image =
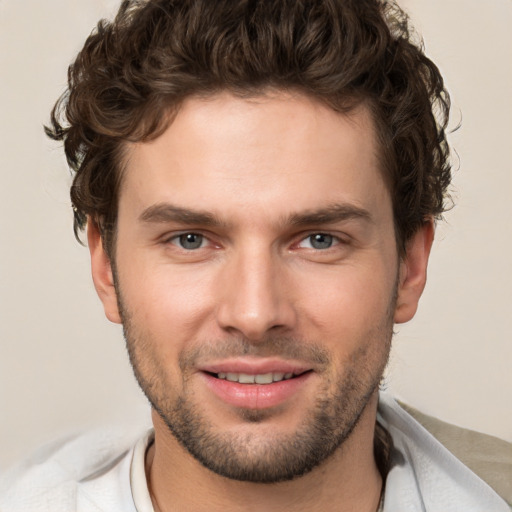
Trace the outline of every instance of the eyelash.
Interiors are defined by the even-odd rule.
[[[308,235],[300,240],[299,245],[306,241],[310,241],[312,247],[307,248],[319,251],[326,251],[334,247],[343,243],[340,237],[333,235],[329,233],[320,232],[316,232]],[[322,239],[328,239],[329,246],[321,248],[318,247],[314,247],[314,243],[322,244],[323,243]],[[313,243],[313,241],[316,237],[316,239]]]
[[[166,243],[170,243],[177,246],[181,249],[187,251],[192,251],[197,250],[202,248],[203,242],[209,239],[201,233],[193,232],[184,232],[173,236],[166,240]],[[182,246],[178,245],[180,241],[186,237],[191,237],[190,236],[201,237],[201,242],[198,247],[188,249]]]
[[[165,243],[177,246],[178,248],[187,252],[192,252],[204,248],[202,244],[206,241],[212,242],[208,237],[203,234],[198,232],[191,231],[189,232],[183,232],[166,239]],[[347,241],[333,234],[326,232],[318,231],[302,235],[299,241],[292,245],[297,246],[308,240],[312,241],[313,237],[317,237],[328,238],[330,243],[329,247],[320,248],[312,246],[303,249],[309,249],[321,252],[327,251],[330,249],[339,245],[348,245]],[[180,243],[184,238],[190,236],[200,237],[201,240],[198,246],[193,248],[186,248]],[[315,241],[321,244],[322,240],[317,240]]]

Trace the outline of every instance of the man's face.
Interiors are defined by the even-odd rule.
[[[129,145],[120,196],[115,262],[119,312],[112,291],[100,292],[110,320],[123,322],[130,356],[138,381],[159,415],[156,428],[165,428],[203,465],[229,478],[265,482],[288,479],[304,473],[323,461],[348,437],[376,391],[388,357],[397,297],[402,286],[394,232],[391,200],[380,172],[373,126],[367,111],[361,107],[347,118],[306,97],[282,94],[246,100],[223,93],[208,99],[187,99],[167,131],[153,142]]]

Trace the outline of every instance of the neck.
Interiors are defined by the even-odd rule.
[[[305,475],[290,481],[273,484],[263,484],[235,481],[218,475],[205,468],[198,462],[176,441],[158,415],[153,411],[153,420],[155,428],[155,442],[148,451],[146,459],[146,472],[155,512],[167,512],[192,509],[198,512],[222,512],[236,510],[277,512],[282,510],[335,512],[375,512],[378,507],[382,484],[382,478],[374,458],[373,443],[376,419],[377,397],[376,393],[370,401],[350,436],[336,452],[319,466]]]

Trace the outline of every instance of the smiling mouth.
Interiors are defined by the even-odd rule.
[[[210,375],[219,379],[242,384],[260,384],[264,385],[293,379],[310,372],[310,370],[296,374],[294,373],[271,372],[262,374],[252,374],[240,373],[222,372],[216,373],[206,372]]]

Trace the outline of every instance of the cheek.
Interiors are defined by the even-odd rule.
[[[330,272],[314,276],[310,275],[303,280],[302,307],[302,316],[306,316],[311,324],[321,331],[325,338],[323,341],[335,343],[337,347],[342,346],[349,350],[358,345],[379,327],[388,324],[392,307],[394,292],[394,281],[389,280],[389,271],[385,271],[377,265],[372,265],[367,268],[350,266],[332,268]]]
[[[126,265],[119,264],[119,278],[123,302],[126,309],[132,316],[132,323],[138,326],[139,330],[144,330],[157,345],[167,345],[169,349],[175,349],[182,346],[190,340],[197,339],[211,308],[211,280],[204,272],[196,271],[186,271],[178,266],[152,264],[137,261],[134,256],[126,260]],[[160,348],[165,351],[165,346]]]

